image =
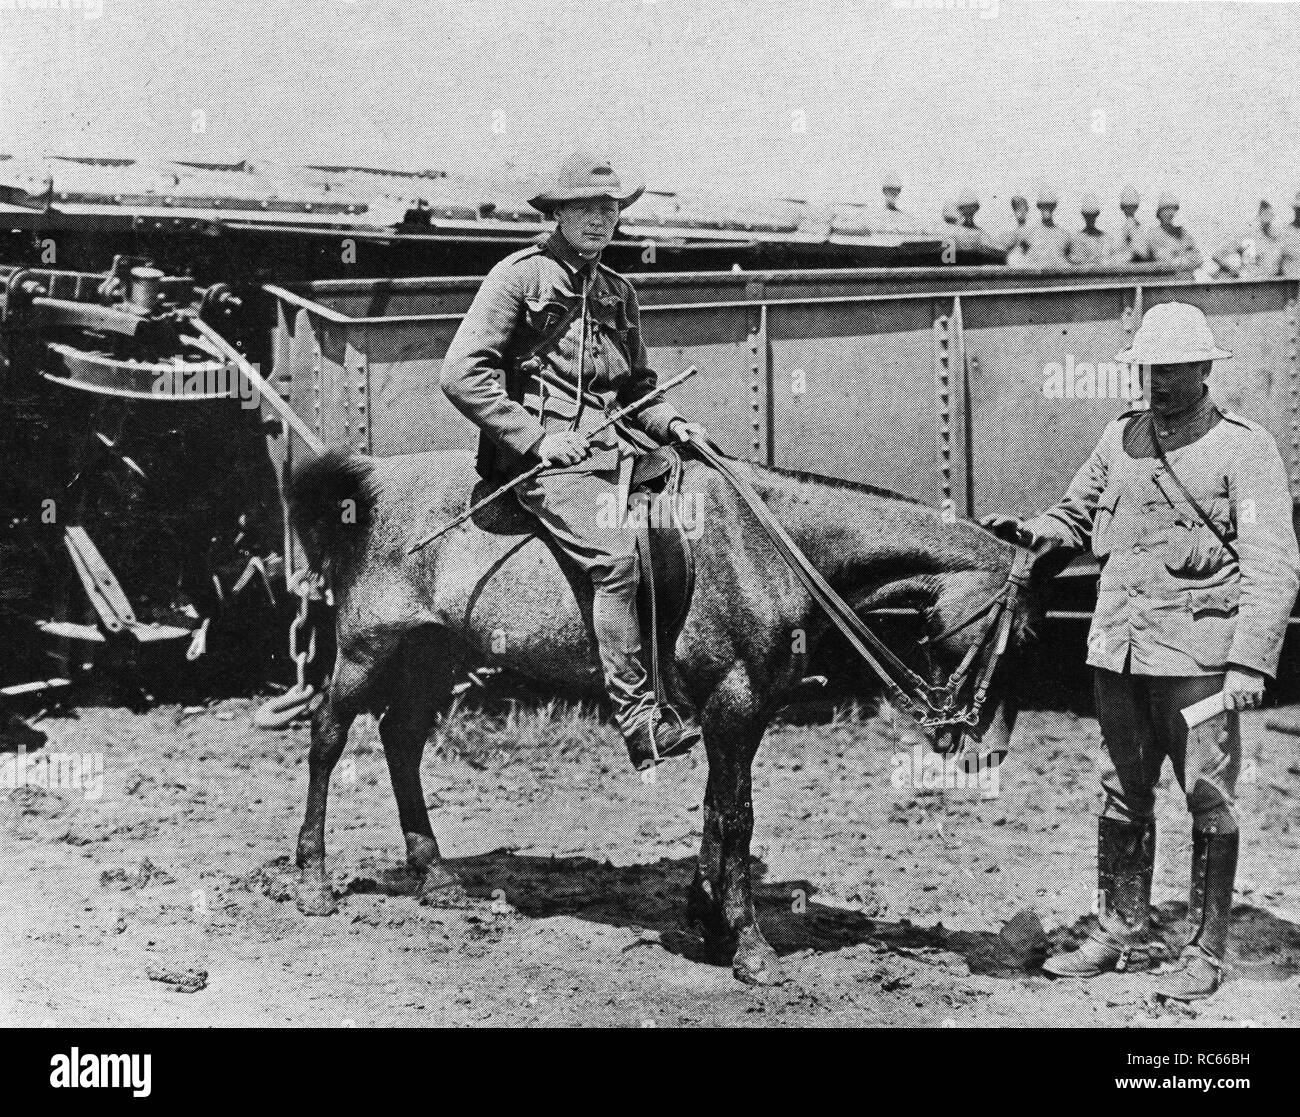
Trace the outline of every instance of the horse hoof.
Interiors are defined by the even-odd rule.
[[[735,955],[733,961],[733,975],[744,984],[762,986],[775,986],[783,983],[785,979],[776,952],[765,942],[742,947]]]
[[[328,882],[320,881],[300,884],[297,892],[296,905],[301,914],[311,916],[327,916],[336,913],[338,909],[333,892]]]

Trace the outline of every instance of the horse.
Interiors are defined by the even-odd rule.
[[[485,490],[466,452],[439,451],[374,459],[330,451],[296,468],[286,491],[289,516],[310,564],[329,588],[334,602],[336,652],[331,676],[312,713],[306,812],[297,845],[299,910],[326,916],[337,908],[325,869],[324,826],[330,775],[345,746],[352,721],[362,712],[376,715],[405,841],[407,862],[424,903],[450,902],[460,883],[444,864],[425,804],[419,770],[426,739],[463,673],[488,663],[511,671],[558,698],[599,700],[603,692],[591,621],[591,590],[512,499],[500,499],[427,549],[411,550],[427,530],[449,521]],[[750,878],[751,767],[766,727],[801,685],[812,653],[831,626],[741,499],[719,472],[687,452],[680,487],[702,511],[695,551],[695,591],[675,648],[675,678],[699,713],[708,765],[702,842],[685,912],[715,956],[730,957],[735,977],[751,985],[781,982],[780,964],[757,923]],[[937,684],[988,637],[986,625],[964,623],[1007,584],[1016,548],[968,520],[951,522],[926,505],[872,486],[732,460],[810,562],[855,612],[909,606],[922,614],[931,679]],[[1044,592],[1036,555],[1024,592],[1017,596],[1006,652],[998,662],[978,724],[968,732],[1004,755],[1017,711],[1012,666],[1042,620]]]

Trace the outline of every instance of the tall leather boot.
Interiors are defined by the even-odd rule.
[[[1223,834],[1194,831],[1188,918],[1193,935],[1180,956],[1180,968],[1163,980],[1157,992],[1159,996],[1182,1001],[1198,1000],[1212,995],[1223,982],[1223,965],[1239,849],[1239,832]]]
[[[1147,934],[1155,849],[1155,819],[1138,824],[1102,817],[1098,821],[1098,884],[1104,906],[1098,917],[1098,926],[1077,950],[1055,954],[1044,963],[1044,972],[1057,977],[1090,977],[1122,967],[1130,947]]]

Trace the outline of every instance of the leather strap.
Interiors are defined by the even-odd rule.
[[[875,672],[899,707],[911,713],[917,705],[882,663],[883,659],[921,693],[929,689],[929,685],[907,666],[865,626],[852,609],[813,567],[794,541],[772,515],[748,482],[735,471],[731,464],[717,454],[701,439],[692,436],[691,443],[704,459],[724,477],[750,510],[777,550],[815,601],[826,613],[834,625]]]
[[[668,700],[663,683],[660,667],[659,633],[656,586],[653,567],[649,521],[649,505],[652,498],[642,495],[631,497],[631,501],[639,506],[633,511],[638,517],[636,536],[636,545],[641,567],[641,580],[646,589],[649,606],[649,618],[650,672],[656,701],[662,705],[668,705]]]
[[[1192,494],[1173,468],[1166,455],[1157,435],[1154,415],[1152,415],[1150,433],[1156,454],[1163,467],[1204,525],[1210,530],[1235,561],[1239,561],[1239,555],[1225,534],[1213,521],[1205,510]]]

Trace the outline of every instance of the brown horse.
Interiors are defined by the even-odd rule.
[[[425,805],[419,770],[425,740],[461,672],[486,662],[510,669],[556,695],[599,698],[601,681],[591,626],[591,591],[548,545],[511,498],[503,498],[428,549],[408,554],[409,545],[480,497],[469,454],[442,452],[370,460],[332,452],[307,463],[292,479],[289,512],[312,565],[331,587],[336,609],[337,655],[325,698],[313,713],[306,815],[298,843],[300,910],[329,915],[336,908],[325,870],[324,826],[329,780],[357,714],[376,713],[406,842],[408,865],[422,877],[426,903],[459,886],[442,861]],[[731,954],[736,977],[753,984],[780,981],[778,960],[757,925],[750,881],[751,765],[766,727],[806,674],[809,653],[830,626],[735,492],[703,461],[687,461],[681,488],[703,512],[693,602],[676,648],[679,682],[700,712],[708,761],[702,844],[686,910],[713,948]],[[738,463],[770,511],[836,591],[858,612],[891,605],[918,608],[929,635],[941,637],[929,651],[934,682],[942,681],[986,630],[979,622],[942,635],[1004,586],[1012,565],[1014,548],[969,522],[948,523],[927,506],[869,487]],[[1016,714],[1006,666],[1042,614],[1038,570],[1017,606],[1009,652],[998,667],[980,725],[986,746],[1004,747]]]

